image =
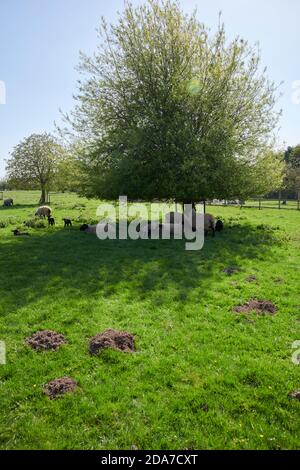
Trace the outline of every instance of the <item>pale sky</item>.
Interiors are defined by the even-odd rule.
[[[52,132],[54,128],[53,122],[60,120],[59,107],[66,111],[71,110],[73,103],[72,95],[76,90],[76,81],[79,77],[75,68],[78,63],[79,49],[91,55],[97,44],[96,28],[102,15],[110,22],[115,22],[118,12],[123,10],[123,0],[0,0],[0,177],[5,175],[5,159],[14,146],[22,139],[32,133]],[[281,120],[280,141],[290,145],[300,144],[300,92],[292,87],[300,84],[300,37],[299,30],[300,4],[298,0],[180,0],[183,11],[190,12],[197,6],[198,18],[214,31],[218,22],[218,14],[221,9],[227,33],[230,38],[238,35],[254,44],[259,41],[262,52],[262,63],[267,66],[269,77],[277,83],[285,81],[281,89],[283,95],[277,106],[283,109],[283,116]],[[2,104],[4,100],[4,84],[6,89],[6,103]],[[142,1],[133,0],[134,5]]]

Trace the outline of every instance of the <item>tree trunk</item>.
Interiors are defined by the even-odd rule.
[[[45,204],[47,201],[47,191],[45,187],[42,187],[41,190],[41,195],[39,203],[41,204]]]

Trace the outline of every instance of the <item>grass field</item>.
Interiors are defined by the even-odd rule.
[[[34,213],[39,195],[35,192],[14,192],[15,208],[0,208],[0,315],[0,340],[7,342],[7,365],[0,365],[0,449],[130,449],[133,445],[140,449],[296,449],[300,447],[300,402],[287,396],[291,391],[300,389],[299,367],[292,362],[293,342],[300,339],[300,300],[299,296],[300,244],[300,212],[212,207],[211,212],[225,221],[225,231],[214,238],[208,236],[202,251],[189,252],[184,250],[184,241],[99,241],[95,236],[78,231],[81,222],[95,220],[96,201],[88,201],[69,194],[53,194],[51,203],[57,223],[55,228],[30,229],[31,237],[14,238],[11,231]],[[97,358],[88,354],[88,338],[110,327],[131,332],[136,335],[137,352],[133,354],[107,350]],[[69,342],[57,352],[36,353],[23,343],[26,337],[40,329],[52,329],[64,334]],[[50,380],[66,375],[78,381],[79,387],[76,393],[51,401],[42,392],[43,385]],[[252,298],[271,300],[277,307],[277,315],[235,314],[232,308]],[[63,230],[62,217],[71,217],[75,222],[72,230]],[[233,264],[241,269],[230,277],[222,271]],[[247,282],[246,277],[256,275],[256,282]]]

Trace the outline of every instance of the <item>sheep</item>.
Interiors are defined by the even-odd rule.
[[[35,214],[35,216],[46,218],[44,217],[50,217],[51,215],[52,209],[50,207],[46,206],[42,206],[38,208]]]
[[[160,237],[164,234],[166,235],[170,234],[170,236],[180,232],[180,224],[169,223],[169,222],[165,223],[153,222],[149,221],[147,222],[142,222],[137,226],[137,230],[141,233],[142,237],[147,237],[145,236],[151,237],[152,234]]]
[[[89,233],[96,233],[96,228],[95,224],[94,226],[86,224],[84,224],[80,227],[80,231],[83,231]]]
[[[215,231],[220,232],[222,231],[224,227],[224,224],[219,218],[216,222],[215,227]]]
[[[212,231],[212,235],[215,236],[215,231],[220,232],[223,230],[224,226],[223,222],[220,219],[216,220],[214,216],[210,214],[204,214],[204,229],[205,235],[207,235],[210,229]]]
[[[99,224],[95,225],[84,224],[80,227],[80,231],[82,231],[86,233],[92,233],[96,234],[97,232],[97,228]],[[109,228],[109,224],[108,223],[106,224],[100,224],[103,226],[104,232],[108,232]]]
[[[55,219],[52,217],[48,216],[48,226],[54,226],[55,224]]]
[[[11,198],[4,200],[3,206],[4,205],[5,207],[9,207],[13,206],[14,202],[12,198]]]
[[[216,220],[214,216],[210,214],[206,213],[204,216],[204,231],[206,236],[211,229],[213,237],[216,231],[219,232],[223,230],[224,226],[223,222],[220,220]],[[184,222],[183,214],[176,212],[171,212],[166,215],[166,222],[168,223],[183,224]],[[192,216],[192,229],[195,230],[196,228],[196,220],[197,214],[193,209]]]
[[[15,235],[13,236],[29,236],[29,233],[25,232],[21,232],[17,229],[13,230],[12,229],[12,233]]]
[[[65,219],[62,219],[64,223],[64,228],[68,227],[72,227],[72,221],[69,219],[63,218]]]

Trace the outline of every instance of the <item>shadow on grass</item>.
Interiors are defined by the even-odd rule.
[[[30,203],[28,204],[14,204],[14,205],[9,207],[1,206],[0,209],[0,213],[3,209],[3,211],[9,210],[13,211],[14,210],[25,209],[38,208],[40,204],[38,203],[34,204]]]
[[[155,291],[166,291],[170,288],[175,294],[175,300],[183,300],[191,290],[201,287],[205,296],[205,290],[222,274],[222,268],[233,265],[242,265],[245,260],[266,260],[271,249],[278,241],[272,233],[262,231],[244,223],[228,229],[214,238],[207,236],[203,250],[197,251],[185,251],[185,242],[180,240],[137,240],[113,240],[99,241],[95,235],[80,232],[76,229],[70,230],[56,229],[31,233],[30,237],[18,238],[8,235],[1,247],[0,256],[0,286],[1,298],[0,305],[5,306],[7,313],[49,295],[77,298],[84,296],[89,297],[96,295],[111,296],[119,290],[123,293],[127,292],[130,298],[145,298]]]

